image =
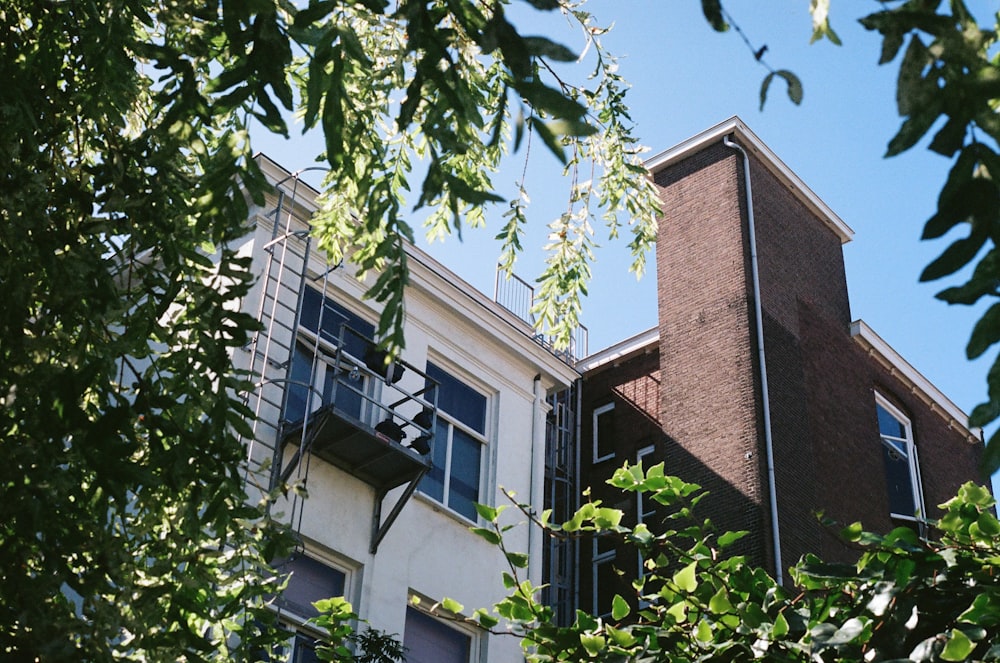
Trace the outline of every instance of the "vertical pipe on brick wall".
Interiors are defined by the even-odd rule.
[[[775,578],[779,585],[783,584],[783,566],[782,562],[774,466],[773,445],[769,404],[769,394],[765,356],[763,320],[761,302],[751,181],[749,156],[741,146],[731,140],[729,136],[725,136],[723,141],[726,146],[737,151],[742,157],[744,176],[751,264],[752,283],[756,324],[756,338],[760,369],[767,474],[774,555]]]

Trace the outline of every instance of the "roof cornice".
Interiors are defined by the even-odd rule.
[[[641,332],[600,351],[586,357],[577,362],[576,367],[582,374],[610,364],[614,365],[634,355],[654,349],[658,349],[659,335],[659,329],[655,327],[648,330]]]
[[[981,432],[977,429],[969,429],[968,424],[968,416],[933,384],[910,364],[866,323],[860,319],[851,323],[850,329],[852,338],[895,377],[901,380],[935,412],[944,417],[952,427],[964,432],[971,441],[981,442]]]
[[[823,221],[840,239],[842,244],[850,242],[855,232],[824,202],[737,116],[734,116],[646,160],[643,165],[653,174],[721,141],[726,136],[730,136],[750,153],[754,155],[770,172],[789,188],[792,194]]]

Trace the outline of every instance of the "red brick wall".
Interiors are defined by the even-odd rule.
[[[742,163],[736,152],[719,143],[654,174],[665,212],[657,244],[659,350],[586,375],[584,383],[582,475],[606,503],[634,512],[634,500],[609,493],[601,482],[644,445],[653,443],[668,472],[702,485],[713,493],[698,506],[702,517],[710,517],[720,530],[750,530],[738,551],[772,571],[773,563],[761,393]],[[786,570],[808,551],[832,560],[848,560],[857,555],[817,520],[818,511],[844,525],[859,520],[871,530],[886,531],[897,524],[891,521],[875,409],[875,389],[910,417],[919,456],[926,504],[929,508],[953,496],[961,482],[976,478],[981,445],[967,443],[964,432],[950,429],[947,421],[901,381],[898,375],[880,366],[850,335],[850,312],[840,238],[757,159],[750,158],[771,422],[783,563]],[[620,454],[588,470],[591,451],[591,410],[614,399]],[[589,565],[582,565],[585,586],[589,581]]]
[[[658,419],[661,382],[657,347],[653,345],[649,350],[590,372],[584,377],[580,443],[581,465],[581,487],[591,489],[591,499],[599,499],[606,505],[625,511],[625,523],[634,524],[637,520],[635,496],[610,487],[606,483],[616,469],[626,463],[636,463],[638,451],[648,446],[655,446],[653,463],[646,463],[646,468],[668,457],[663,433]],[[593,410],[609,403],[614,403],[616,456],[593,464]],[[615,565],[628,575],[611,587],[603,587],[600,606],[610,607],[612,597],[616,592],[624,597],[630,597],[629,581],[638,572],[638,560],[634,549],[622,548],[617,553]],[[580,570],[581,586],[581,606],[588,611],[592,604],[592,545],[590,539],[582,541]]]
[[[708,489],[713,494],[699,505],[703,516],[711,518],[720,530],[749,530],[752,534],[742,540],[740,552],[761,564],[767,559],[765,495],[762,481],[761,424],[753,344],[752,305],[741,179],[741,166],[736,153],[720,144],[706,149],[687,160],[655,174],[665,212],[660,227],[657,248],[657,265],[661,372],[663,376],[662,415],[664,431],[675,447],[667,465],[669,471]]]

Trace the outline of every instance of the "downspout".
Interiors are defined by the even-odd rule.
[[[750,248],[751,268],[756,328],[756,337],[760,371],[767,474],[774,554],[775,578],[779,585],[783,585],[783,574],[775,476],[772,433],[770,416],[768,383],[765,356],[763,320],[761,302],[753,204],[749,158],[745,150],[726,135],[723,140],[724,145],[742,154],[748,222],[748,236]]]
[[[545,396],[541,383],[541,374],[537,374],[534,378],[531,434],[532,444],[531,469],[529,490],[530,494],[529,504],[536,510],[544,507],[544,482],[546,450],[545,432],[546,428]],[[528,551],[530,563],[529,578],[534,586],[541,585],[543,574],[543,533],[531,524],[528,528]]]

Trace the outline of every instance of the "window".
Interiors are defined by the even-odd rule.
[[[414,607],[408,605],[405,620],[403,644],[407,648],[406,663],[468,663],[471,659],[473,640],[471,635],[442,622]]]
[[[369,346],[364,339],[372,339],[375,326],[311,288],[306,288],[303,294],[300,328],[307,333],[294,346],[290,379],[284,413],[285,420],[295,422],[304,418],[309,403],[313,409],[333,400],[334,384],[337,377],[332,367],[324,360],[316,361],[313,352],[318,337],[319,347],[332,356],[340,338],[341,326],[345,324],[362,336],[345,332],[344,341],[344,351],[356,358],[362,358]],[[336,404],[338,409],[362,420],[364,398],[368,385],[363,373],[342,375],[336,390]],[[312,392],[312,402],[308,401]]]
[[[876,409],[889,501],[891,517],[909,520],[919,520],[925,516],[916,450],[909,419],[883,397],[876,393]]]
[[[419,487],[422,492],[471,520],[477,517],[474,504],[479,501],[486,428],[487,397],[432,363],[427,363],[426,375],[438,383],[437,396],[438,418],[432,450],[433,467],[422,480]],[[435,389],[428,388],[427,399],[433,403]]]
[[[614,403],[609,403],[593,410],[593,459],[595,463],[615,457],[614,434]]]
[[[301,553],[297,553],[286,559],[277,561],[274,565],[276,570],[283,574],[291,574],[285,589],[274,603],[277,607],[303,619],[308,619],[319,615],[312,603],[319,600],[344,595],[347,582],[347,572],[332,567],[319,560]]]
[[[616,551],[614,540],[610,536],[598,536],[594,537],[592,555],[592,615],[603,617],[610,615],[611,604],[618,582],[618,576],[615,566]]]
[[[290,574],[286,588],[275,600],[273,605],[281,611],[282,620],[290,632],[287,644],[279,648],[277,653],[287,657],[289,663],[312,663],[320,661],[314,648],[319,633],[304,623],[319,614],[312,604],[322,599],[345,595],[348,591],[349,575],[347,571],[335,568],[320,560],[299,552],[287,558],[274,561],[274,568],[281,574]]]

